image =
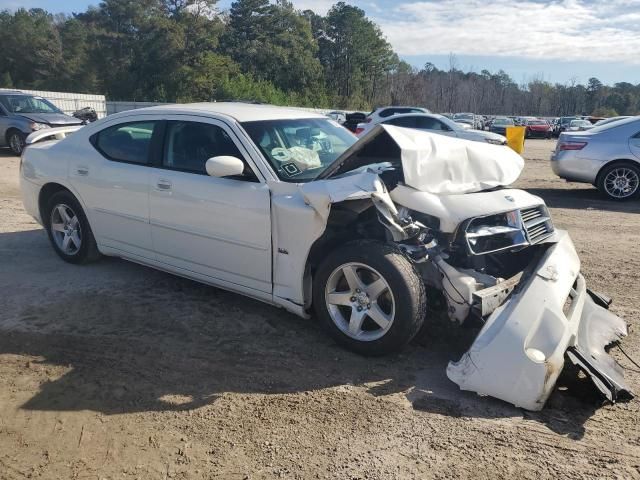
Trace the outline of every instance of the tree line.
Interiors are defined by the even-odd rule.
[[[463,72],[452,54],[448,68],[438,68],[429,62],[419,69],[400,59],[377,26],[357,7],[338,2],[323,17],[310,10],[299,11],[287,0],[236,0],[226,12],[216,8],[217,0],[104,0],[97,6],[72,15],[54,14],[41,9],[0,11],[0,87],[8,87],[104,94],[111,100],[170,102],[206,101],[236,99],[277,104],[367,110],[379,105],[397,104],[424,106],[438,112],[468,111],[485,114],[510,114],[552,116],[579,114],[609,115],[640,114],[640,85],[623,82],[608,87],[594,77],[585,86],[574,81],[564,84],[535,79],[519,85],[504,71]]]

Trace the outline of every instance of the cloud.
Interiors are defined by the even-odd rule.
[[[339,0],[294,0],[293,3],[296,9],[305,10],[309,9],[320,15],[326,15],[327,11]],[[351,3],[350,1],[345,3]]]
[[[445,55],[451,52],[459,55],[512,56],[534,59],[576,61],[614,61],[640,65],[640,0],[608,0],[604,1],[570,0],[553,0],[549,1],[531,0],[516,1],[508,0],[434,0],[430,1],[409,1],[392,6],[385,0],[383,14],[367,8],[398,53],[403,56],[420,55]]]

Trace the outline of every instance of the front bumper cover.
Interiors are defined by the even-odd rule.
[[[632,395],[624,381],[621,368],[604,350],[606,346],[626,335],[627,331],[625,322],[594,302],[587,290],[584,278],[579,272],[580,262],[569,235],[563,231],[556,231],[551,241],[555,243],[549,247],[536,265],[524,274],[520,283],[508,300],[490,315],[471,347],[458,362],[449,362],[447,376],[463,389],[498,398],[529,410],[540,410],[548,398],[564,365],[565,355],[588,374],[596,385],[610,401],[614,402],[623,395]]]

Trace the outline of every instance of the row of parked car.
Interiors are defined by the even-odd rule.
[[[469,113],[447,114],[434,114],[425,108],[389,106],[376,109],[368,115],[361,113],[344,115],[343,125],[360,137],[366,134],[379,124],[392,125],[421,130],[457,138],[500,145],[506,144],[506,128],[513,126],[521,126],[526,128],[525,134],[526,138],[560,138],[550,160],[555,174],[568,181],[590,183],[609,198],[616,200],[627,200],[640,196],[640,116],[620,116],[606,119],[582,116],[569,116],[550,119],[531,117],[501,116],[487,117]]]
[[[470,113],[460,113],[453,115],[434,114],[422,107],[389,106],[378,108],[367,115],[360,113],[329,112],[328,116],[361,137],[378,125],[391,125],[427,131],[441,135],[497,145],[506,145],[506,129],[510,126],[525,126],[527,138],[559,136],[559,140],[551,159],[553,171],[560,177],[570,181],[591,183],[611,199],[626,200],[640,195],[640,117],[617,117],[606,119],[597,119],[585,117],[561,117],[552,120],[530,117],[484,117]],[[48,100],[18,91],[2,90],[0,94],[0,147],[7,146],[18,156],[23,152],[26,138],[30,133],[51,128],[81,125],[96,120],[95,112],[85,111],[76,112],[73,116],[66,115]]]

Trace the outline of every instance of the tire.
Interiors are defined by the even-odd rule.
[[[616,162],[604,167],[599,174],[596,183],[598,190],[610,200],[623,201],[640,198],[640,165],[629,162]]]
[[[424,283],[411,262],[395,247],[376,241],[364,240],[346,244],[330,253],[318,268],[313,281],[313,300],[315,312],[331,336],[342,346],[357,353],[368,356],[378,356],[398,351],[408,343],[422,327],[426,313],[426,296]]]
[[[81,264],[88,263],[98,260],[101,256],[98,250],[95,239],[85,214],[77,199],[69,191],[59,191],[51,196],[46,203],[46,207],[43,213],[43,220],[50,241],[55,251],[64,261],[74,264]]]
[[[11,150],[16,156],[20,156],[24,150],[26,137],[23,133],[17,130],[11,130],[7,136],[7,142]]]

